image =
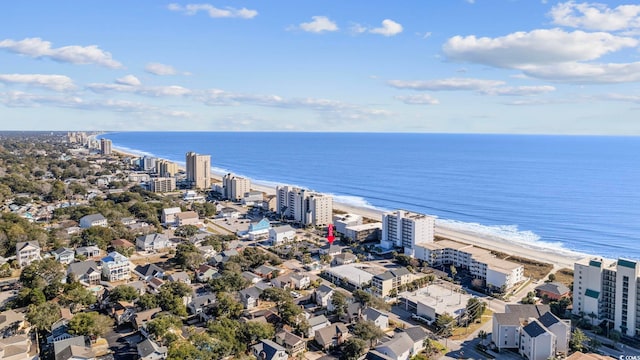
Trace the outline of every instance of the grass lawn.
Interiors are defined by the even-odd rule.
[[[554,281],[559,282],[569,287],[569,286],[573,284],[574,274],[573,270],[566,268],[565,268],[558,270],[555,274],[556,280]]]
[[[462,340],[467,338],[471,334],[480,328],[484,324],[492,319],[493,312],[487,308],[483,313],[480,320],[480,323],[476,322],[472,323],[467,327],[456,327],[453,331],[453,335],[448,339],[455,340]]]

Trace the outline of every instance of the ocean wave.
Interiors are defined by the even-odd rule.
[[[506,242],[515,243],[522,247],[546,252],[559,253],[575,258],[582,258],[588,256],[588,254],[575,251],[566,248],[562,242],[555,242],[543,241],[540,236],[529,230],[520,230],[517,225],[485,225],[477,223],[459,221],[447,219],[437,219],[436,222],[438,226],[455,231],[471,235],[476,235],[483,238]]]
[[[328,195],[332,196],[334,201],[338,203],[353,207],[369,209],[384,212],[390,211],[391,210],[378,207],[373,205],[363,197],[346,195],[340,195],[329,193]]]
[[[156,157],[154,154],[138,149],[131,148],[119,145],[114,144],[113,146],[113,150],[131,154],[139,156],[145,156]]]

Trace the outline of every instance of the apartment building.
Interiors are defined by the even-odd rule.
[[[592,313],[596,315],[594,323],[605,321],[613,324],[615,329],[628,336],[635,336],[640,335],[640,264],[636,261],[622,259],[614,260],[598,258],[588,258],[574,263],[573,314],[590,318]]]
[[[383,213],[381,247],[388,249],[396,247],[400,248],[404,248],[405,255],[414,256],[415,248],[416,244],[428,243],[433,242],[435,229],[435,223],[436,217],[407,211],[401,210]]]
[[[444,240],[436,242],[415,244],[414,253],[415,258],[422,260],[426,262],[433,267],[454,265],[457,268],[461,268],[468,269],[471,275],[477,278],[485,280],[487,288],[510,288],[524,279],[524,266],[520,264],[513,262],[496,258],[490,251],[478,248],[471,245],[448,240]]]
[[[100,146],[101,154],[104,155],[111,155],[112,151],[112,141],[108,139],[101,139],[100,142]]]
[[[374,276],[371,280],[373,294],[378,297],[384,298],[390,295],[395,289],[396,293],[400,287],[407,284],[412,281],[412,275],[405,267],[399,267]]]
[[[158,178],[152,178],[149,184],[150,184],[149,188],[151,192],[161,193],[174,191],[176,188],[176,182],[174,177],[160,177]]]
[[[276,211],[280,214],[304,225],[323,226],[330,224],[333,210],[331,196],[289,186],[280,186],[276,187],[277,207]]]
[[[102,259],[102,269],[103,277],[112,282],[117,281],[128,280],[131,276],[131,264],[128,258],[124,256],[119,253],[114,251],[110,253]]]
[[[346,229],[348,226],[361,225],[363,222],[363,217],[360,215],[346,213],[348,214],[338,214],[333,216],[333,222],[335,231],[342,234],[346,234]]]
[[[161,159],[163,160],[158,160],[156,163],[156,171],[159,177],[175,177],[178,172],[178,165],[175,163],[167,160]]]
[[[245,178],[239,177],[231,173],[224,175],[222,180],[223,186],[223,196],[228,199],[232,201],[239,201],[243,198],[244,194],[250,192],[251,183],[249,179]]]
[[[187,180],[190,184],[192,188],[201,189],[209,189],[211,185],[211,178],[210,174],[211,168],[211,162],[210,155],[203,155],[192,152],[188,152],[186,155],[186,170]]]

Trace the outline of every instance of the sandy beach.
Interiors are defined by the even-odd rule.
[[[435,234],[437,236],[460,242],[469,244],[487,249],[551,264],[557,269],[564,268],[573,269],[574,262],[586,256],[585,254],[581,254],[558,250],[550,248],[536,248],[534,243],[529,247],[524,244],[493,236],[484,236],[480,234],[456,230],[440,225],[436,224]],[[351,205],[334,201],[333,208],[340,211],[357,214],[381,222],[383,211],[364,207],[358,207]],[[256,191],[261,191],[268,195],[275,195],[276,191],[274,187],[252,183],[251,188]],[[212,183],[216,182],[221,183],[223,174],[211,173]],[[114,149],[113,151],[126,156],[131,156],[135,157],[139,155],[123,151],[119,149]],[[185,167],[180,167],[183,171]]]

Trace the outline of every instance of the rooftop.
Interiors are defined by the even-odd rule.
[[[459,316],[464,313],[468,300],[473,297],[465,293],[461,293],[437,284],[431,284],[426,287],[410,292],[409,291],[400,293],[399,297],[404,298],[417,303],[419,302],[431,308],[435,309],[436,314],[448,313],[454,316]]]

